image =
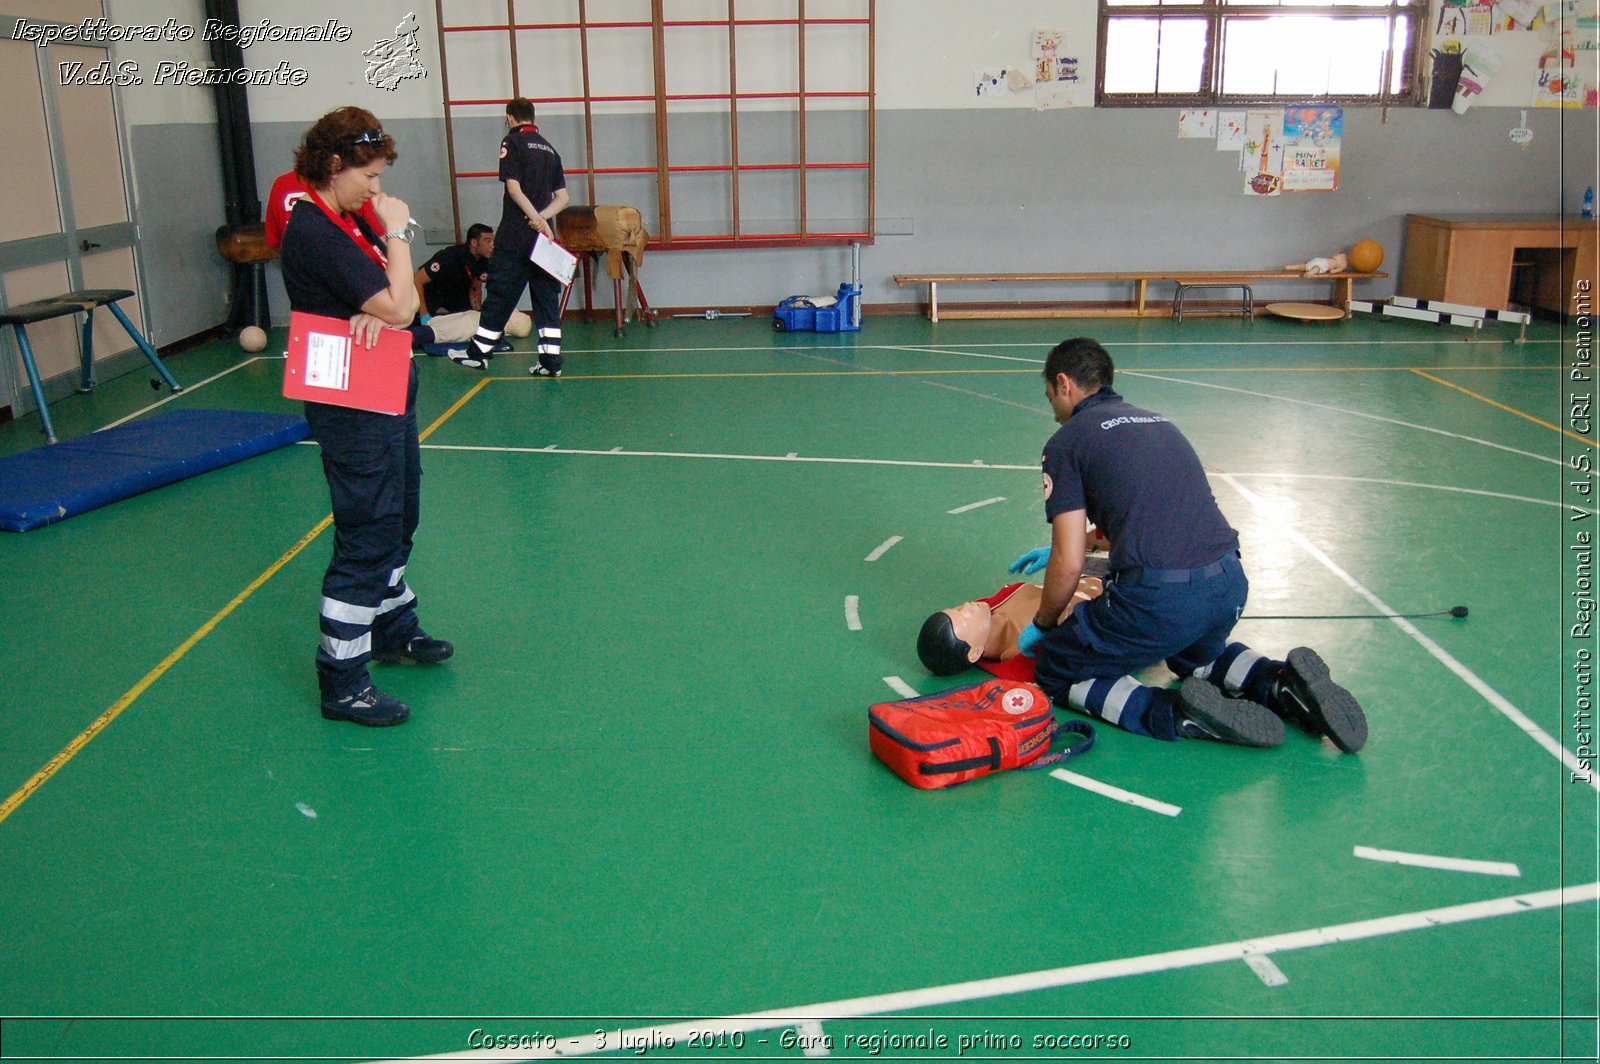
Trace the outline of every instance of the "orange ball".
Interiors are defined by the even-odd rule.
[[[1363,239],[1353,244],[1348,253],[1350,267],[1353,271],[1365,273],[1376,271],[1384,260],[1384,248],[1377,242],[1370,239]]]

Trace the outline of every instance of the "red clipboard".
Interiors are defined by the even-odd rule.
[[[405,412],[411,362],[411,334],[404,330],[384,328],[375,347],[366,349],[351,334],[348,320],[295,311],[291,313],[283,391],[285,397],[387,414],[400,414]]]

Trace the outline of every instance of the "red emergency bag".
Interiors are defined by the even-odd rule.
[[[869,740],[874,754],[907,782],[923,790],[946,787],[995,772],[1016,768],[1040,768],[1086,751],[1094,743],[1094,730],[1087,721],[1056,722],[1047,696],[1033,683],[993,679],[978,684],[897,701],[876,703],[869,708]],[[1056,735],[1071,732],[1083,737],[1063,751],[1048,751]]]

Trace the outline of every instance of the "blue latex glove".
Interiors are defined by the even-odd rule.
[[[1018,637],[1018,645],[1019,653],[1030,658],[1035,657],[1035,649],[1044,637],[1044,632],[1034,623],[1030,622]]]
[[[1051,553],[1051,547],[1041,547],[1028,551],[1016,559],[1007,570],[1012,573],[1022,573],[1026,575],[1031,575],[1045,568]]]
[[[424,311],[419,318],[419,323],[422,325],[428,325],[434,316]]]

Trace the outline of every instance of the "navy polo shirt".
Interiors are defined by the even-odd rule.
[[[488,260],[475,258],[464,244],[447,247],[434,254],[421,268],[427,277],[427,282],[423,289],[428,311],[434,315],[471,311],[471,290],[474,279],[484,279],[488,270]]]
[[[348,319],[359,313],[367,300],[390,287],[386,273],[368,255],[309,198],[296,202],[283,236],[281,263],[283,279],[292,310]],[[358,218],[364,234],[381,250],[382,246]]]
[[[524,124],[509,132],[503,140],[500,151],[499,178],[502,183],[517,179],[523,192],[536,211],[543,211],[551,202],[557,190],[566,188],[561,158],[552,145],[532,125]],[[496,236],[497,248],[502,244],[525,255],[532,250],[535,233],[522,210],[507,192],[503,196],[502,218]]]
[[[1205,565],[1238,548],[1238,536],[1221,513],[1195,450],[1178,429],[1164,416],[1132,406],[1108,386],[1085,399],[1045,445],[1043,461],[1046,521],[1081,508],[1112,542],[1110,564],[1114,571],[1133,568],[1184,569]]]

